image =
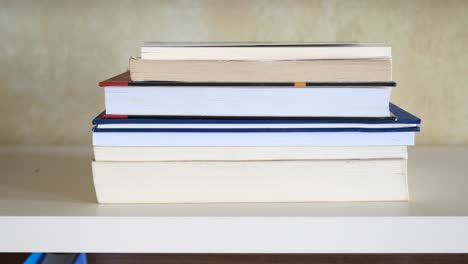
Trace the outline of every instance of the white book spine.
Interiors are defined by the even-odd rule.
[[[358,159],[407,159],[407,146],[385,146],[381,147],[375,146],[349,147],[340,146],[336,147],[307,147],[303,146],[293,147],[118,147],[94,146],[94,157],[96,161],[204,161],[261,160],[295,160]]]
[[[282,87],[205,87],[201,86],[193,87],[169,87],[165,86],[153,87],[114,87],[105,87],[105,97],[106,113],[111,114],[142,115],[234,116],[286,116],[309,117],[313,116],[328,117],[338,116],[349,117],[381,117],[390,116],[389,104],[392,87],[322,87],[304,88]]]
[[[182,132],[178,133],[162,132],[93,132],[93,145],[98,146],[178,146],[186,147],[191,146],[393,146],[404,145],[402,146],[414,145],[415,132],[318,132],[262,133],[202,133]]]
[[[240,162],[236,161],[224,162],[219,161],[201,162],[194,161],[190,162],[93,162],[93,175],[98,201],[102,203],[209,203],[232,202],[298,202],[333,201],[400,201],[408,199],[408,193],[406,169],[406,160],[401,159],[387,160],[351,160],[339,161],[335,160],[319,161],[256,161]]]
[[[266,48],[250,47],[141,47],[141,58],[147,60],[300,60],[323,59],[358,59],[381,58],[391,58],[391,47],[382,46],[378,47],[284,47],[270,47]]]

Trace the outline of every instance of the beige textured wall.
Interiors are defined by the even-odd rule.
[[[136,54],[144,40],[169,41],[332,41],[387,42],[393,44],[394,62],[394,76],[399,85],[393,94],[392,100],[423,118],[423,132],[417,136],[417,144],[468,144],[468,1],[238,1],[30,1],[0,1],[0,111],[2,118],[0,129],[0,144],[91,144],[90,120],[103,109],[103,92],[96,83],[126,69],[128,57]]]

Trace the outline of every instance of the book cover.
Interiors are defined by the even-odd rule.
[[[341,119],[270,119],[266,118],[250,119],[227,119],[205,118],[187,118],[183,119],[177,118],[174,119],[157,117],[153,118],[107,118],[101,114],[93,120],[93,124],[98,126],[93,128],[93,132],[224,132],[237,133],[260,132],[416,132],[420,130],[418,126],[422,120],[394,104],[390,104],[390,109],[395,119],[361,119],[357,118],[345,120]],[[103,128],[98,125],[107,125],[108,124],[147,124],[147,127],[143,126],[119,128],[120,127]],[[151,124],[174,124],[174,127],[169,126],[156,128]],[[314,127],[306,126],[309,124],[325,124],[320,127]],[[191,124],[194,126],[177,127],[176,124]],[[285,127],[272,127],[273,124],[285,124]],[[252,124],[267,124],[263,127],[259,126],[252,126]],[[221,124],[231,124],[231,126],[218,126]],[[302,123],[303,127],[299,126],[291,126]],[[398,124],[407,124],[407,126],[398,126]],[[353,124],[350,126],[343,126],[343,124]],[[381,127],[371,125],[382,125]],[[207,125],[201,127],[200,124]],[[387,126],[392,124],[396,126]],[[239,126],[233,126],[234,124]]]
[[[130,77],[130,72],[127,71],[105,80],[98,83],[99,87],[120,86],[190,86],[240,86],[244,87],[249,86],[278,86],[285,87],[283,86],[300,87],[375,87],[396,87],[396,82],[390,81],[392,82],[225,82],[227,83],[221,82],[187,82],[165,81],[132,81]]]
[[[105,111],[98,115],[92,122],[94,125],[103,124],[217,124],[221,123],[230,124],[253,124],[257,123],[272,124],[282,124],[333,123],[351,123],[374,124],[389,124],[393,123],[406,124],[420,124],[421,120],[417,117],[394,104],[390,103],[389,107],[392,115],[391,117],[379,118],[366,118],[368,117],[356,118],[353,117],[349,118],[337,117],[329,118],[313,117],[309,118],[299,117],[211,117],[189,116],[183,117],[179,116],[175,117],[169,116],[138,116],[116,115],[107,115]]]

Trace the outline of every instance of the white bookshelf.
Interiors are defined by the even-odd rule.
[[[225,204],[146,204],[122,205],[96,204],[91,172],[92,151],[90,147],[1,147],[0,152],[0,252],[120,252],[185,253],[447,253],[468,252],[468,147],[416,147],[409,150],[409,181],[411,202],[331,203]]]

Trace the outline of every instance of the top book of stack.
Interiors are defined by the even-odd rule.
[[[226,82],[278,83],[317,82],[392,82],[391,47],[385,44],[319,43],[273,43],[174,43],[146,42],[141,51],[141,59],[131,59],[129,67],[132,81],[165,81],[188,82]]]

